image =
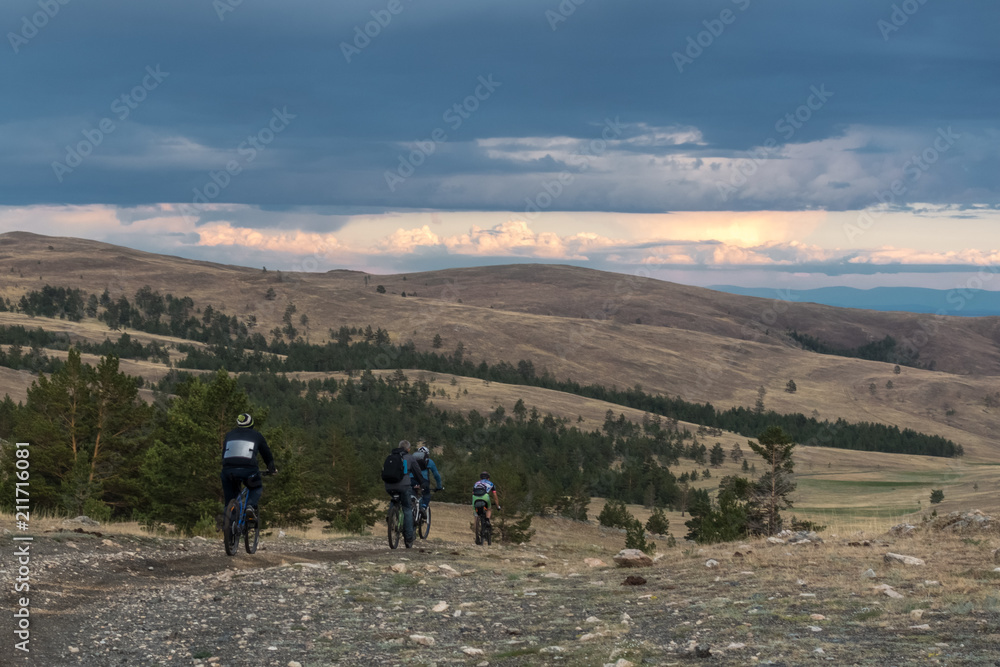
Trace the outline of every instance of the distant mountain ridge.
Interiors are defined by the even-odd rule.
[[[1000,291],[973,289],[960,289],[944,290],[910,287],[881,287],[869,289],[861,289],[846,287],[830,287],[802,290],[791,290],[771,288],[752,288],[727,285],[712,285],[709,289],[736,295],[785,300],[796,303],[814,303],[838,307],[882,311],[894,311],[929,314],[934,313],[951,316],[977,317],[986,316],[1000,316]]]

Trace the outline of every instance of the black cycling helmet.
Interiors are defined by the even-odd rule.
[[[489,480],[490,476],[489,472],[485,471],[482,471],[480,475],[480,479],[485,480]]]
[[[248,413],[241,413],[237,418],[236,422],[238,427],[248,428],[253,426],[253,420],[252,416]]]

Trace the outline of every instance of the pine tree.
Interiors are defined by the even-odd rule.
[[[780,531],[782,522],[779,511],[792,507],[794,503],[787,497],[797,486],[792,480],[794,466],[792,455],[795,445],[779,426],[771,426],[758,436],[757,442],[750,440],[748,444],[754,452],[763,458],[766,464],[765,471],[753,486],[751,509],[748,524],[754,534],[773,535]]]

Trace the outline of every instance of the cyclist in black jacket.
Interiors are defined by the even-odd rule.
[[[263,435],[253,428],[253,417],[247,413],[241,413],[237,419],[237,428],[228,432],[223,439],[222,452],[222,467],[221,478],[224,495],[224,507],[239,495],[241,482],[248,487],[248,505],[253,511],[253,518],[256,518],[263,485],[256,457],[261,456],[271,474],[277,472],[272,453]]]

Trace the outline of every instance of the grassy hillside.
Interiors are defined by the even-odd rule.
[[[967,455],[958,461],[812,448],[799,449],[799,513],[820,521],[848,510],[855,517],[894,515],[926,508],[930,488],[945,488],[945,508],[967,502],[987,507],[996,506],[992,464],[1000,462],[993,436],[1000,424],[1000,408],[987,407],[984,397],[995,392],[995,375],[1000,374],[998,318],[950,318],[840,309],[812,304],[776,304],[772,301],[565,266],[522,265],[460,269],[393,276],[368,276],[347,270],[318,274],[290,274],[165,257],[90,241],[15,233],[0,235],[0,295],[13,300],[47,284],[130,298],[145,284],[164,294],[192,297],[199,309],[209,305],[242,319],[255,315],[261,333],[280,325],[285,308],[293,302],[310,323],[299,330],[313,343],[323,342],[340,325],[383,327],[396,343],[411,339],[420,350],[430,350],[435,335],[442,336],[442,353],[464,344],[466,357],[491,362],[527,359],[558,378],[672,394],[722,408],[753,405],[760,385],[766,388],[766,408],[822,418],[880,422],[944,436],[962,445]],[[638,411],[538,388],[502,385],[438,374],[430,383],[447,394],[433,399],[441,408],[486,411],[501,404],[509,408],[518,400],[597,429],[607,409],[640,420]],[[809,333],[833,344],[852,347],[890,335],[900,340],[919,338],[920,362],[935,362],[936,371],[905,367],[896,375],[892,364],[816,354],[801,349],[783,333],[790,328]],[[0,324],[42,326],[93,342],[118,336],[93,319],[75,323],[0,312]],[[32,375],[0,368],[0,391],[22,401]],[[123,370],[156,381],[168,367],[152,362],[123,362]],[[728,462],[697,486],[715,488],[718,479],[736,468]],[[137,340],[179,343],[178,339],[129,331]],[[726,449],[746,438],[727,433],[706,443],[721,442]],[[794,394],[783,391],[789,378],[799,387]],[[276,292],[273,301],[263,298],[269,288]]]

